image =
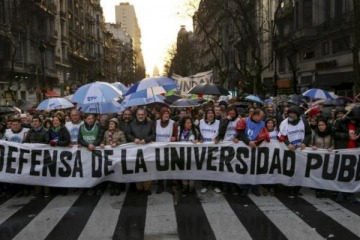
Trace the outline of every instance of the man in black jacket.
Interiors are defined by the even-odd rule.
[[[147,111],[143,108],[137,108],[136,113],[136,119],[135,119],[131,122],[129,126],[129,130],[126,134],[126,137],[128,142],[132,142],[136,144],[144,144],[149,143],[153,141],[155,141],[156,134],[154,125],[151,121],[147,119]],[[151,181],[145,181],[143,182],[138,182],[136,183],[136,187],[138,191],[145,191],[146,194],[151,195],[150,187],[151,185]]]

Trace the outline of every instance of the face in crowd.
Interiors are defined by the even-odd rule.
[[[61,121],[59,117],[55,116],[52,121],[52,124],[54,128],[59,127],[61,125]]]
[[[138,109],[136,113],[136,117],[139,122],[141,122],[145,121],[146,117],[146,111],[143,109]]]
[[[73,109],[70,114],[70,118],[72,123],[78,123],[80,120],[80,112],[77,110]]]
[[[251,119],[256,122],[258,123],[259,122],[263,120],[264,116],[264,112],[262,110],[258,109],[258,110],[253,112],[251,116]]]
[[[40,128],[41,124],[41,123],[40,119],[36,118],[33,118],[32,121],[32,127],[36,129]]]
[[[131,116],[132,112],[131,111],[127,109],[128,110],[126,110],[123,112],[122,117],[123,121],[128,122],[131,120]]]
[[[89,114],[91,115],[88,115],[85,119],[86,124],[90,125],[90,126],[95,124],[95,116],[93,114]]]
[[[15,132],[19,131],[21,128],[21,123],[18,121],[12,121],[11,124],[11,130]]]

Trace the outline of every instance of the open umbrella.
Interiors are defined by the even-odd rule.
[[[91,83],[84,85],[77,89],[77,90],[73,95],[71,99],[72,102],[74,102],[82,104],[101,103],[110,102],[121,97],[122,97],[122,93],[116,88],[112,85],[106,82],[93,82],[95,83]]]
[[[188,91],[189,94],[194,94],[213,95],[218,95],[216,96],[225,95],[229,95],[229,91],[224,88],[218,85],[211,83],[204,83],[195,86]]]
[[[70,108],[74,106],[70,101],[64,98],[51,98],[43,100],[36,108],[38,110],[48,110],[61,109]]]
[[[261,98],[255,95],[249,95],[245,97],[246,100],[255,102],[259,103],[263,103],[262,102]]]
[[[181,99],[181,97],[176,95],[172,95],[168,96],[165,96],[164,101],[165,102],[169,104],[171,104],[177,100]]]
[[[193,107],[201,105],[199,103],[199,102],[193,99],[179,99],[177,100],[170,105],[170,107],[178,108],[187,107]]]
[[[132,85],[126,93],[125,96],[132,94],[136,92],[140,92],[152,88],[154,94],[159,94],[158,90],[163,91],[159,93],[164,93],[173,89],[177,88],[178,86],[175,81],[169,78],[165,77],[154,77],[152,78],[146,78]]]
[[[87,113],[103,114],[110,113],[115,113],[120,112],[122,108],[120,103],[114,100],[113,101],[104,103],[83,104],[78,104],[76,108],[82,112]]]
[[[127,95],[123,101],[122,100],[121,107],[124,108],[125,108],[133,106],[148,105],[152,103],[164,103],[163,98],[164,100],[164,97],[160,95],[156,95],[146,98],[135,98],[131,99],[131,95],[128,96]]]
[[[35,105],[31,102],[26,100],[21,99],[17,101],[15,105],[20,109],[23,111],[27,111],[33,108],[34,106]]]
[[[128,87],[126,87],[123,83],[119,82],[113,82],[115,83],[110,83],[117,88],[117,89],[121,91],[124,96],[127,91],[128,91]]]
[[[17,108],[18,107],[8,106],[0,106],[0,115],[14,114],[21,113],[21,109]]]
[[[330,93],[325,90],[314,88],[312,89],[310,89],[304,92],[302,95],[305,96],[309,97],[313,99],[334,99]]]

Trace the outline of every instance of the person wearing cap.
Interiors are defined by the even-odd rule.
[[[177,125],[175,121],[171,119],[170,118],[170,109],[167,107],[162,107],[160,110],[160,118],[155,121],[156,142],[173,142],[177,141]],[[156,195],[161,193],[165,190],[164,181],[165,180],[157,180],[158,186],[156,191]],[[167,181],[167,186],[171,193],[173,192],[171,186],[171,182]]]
[[[155,141],[156,134],[153,122],[151,120],[147,119],[147,112],[144,108],[140,107],[136,109],[136,119],[133,120],[130,124],[128,133],[126,135],[128,142],[132,142],[136,144],[144,144],[149,143]],[[151,195],[150,186],[151,188],[151,181],[144,181],[142,182],[136,182],[136,187],[138,191],[139,192],[143,192],[148,195]]]
[[[337,119],[333,125],[332,129],[334,137],[334,149],[351,149],[360,147],[360,107],[355,107],[345,114],[342,119]],[[350,193],[338,192],[336,200],[338,202],[342,202],[347,199],[351,203],[356,203],[360,202],[355,197],[354,193]]]
[[[126,143],[126,138],[124,133],[120,130],[119,131],[119,126],[118,119],[114,118],[111,118],[108,122],[108,130],[105,131],[103,139],[100,145],[100,149],[105,147],[105,145],[109,145],[113,148],[122,144]],[[119,196],[121,191],[120,190],[120,183],[111,182],[110,185],[110,196],[114,195]]]
[[[100,123],[96,123],[95,118],[95,114],[91,113],[86,113],[84,116],[84,122],[80,127],[78,137],[78,144],[82,146],[87,148],[89,151],[93,151],[96,147],[100,145],[100,144],[103,139],[103,133],[99,124]],[[90,195],[94,195],[94,193],[98,196],[102,194],[103,190],[102,188],[103,186],[104,185],[100,184],[98,186],[88,189],[87,194]]]
[[[245,118],[240,119],[236,125],[237,135],[238,139],[243,142],[251,148],[255,148],[259,145],[264,141],[270,142],[269,134],[266,128],[265,123],[263,120],[265,114],[262,109],[255,109],[251,115]],[[242,196],[246,196],[250,190],[255,196],[260,196],[259,187],[258,185],[241,184],[240,187],[242,191]]]
[[[288,108],[288,117],[280,123],[279,132],[279,142],[283,142],[287,145],[290,150],[294,151],[298,148],[304,149],[310,143],[312,131],[309,125],[308,121],[304,120],[301,116],[301,111],[299,107],[295,105]],[[296,186],[294,187],[288,187],[290,197],[295,197],[296,195],[300,195],[300,191],[301,187]]]
[[[219,132],[220,122],[219,120],[215,119],[215,112],[213,108],[209,108],[205,110],[205,115],[204,119],[201,119],[199,123],[200,137],[201,141],[204,142],[215,142]],[[202,184],[201,193],[206,193],[208,190],[208,188],[211,183],[211,181],[202,181]],[[212,183],[215,192],[217,193],[221,193],[221,190],[219,186],[221,184],[218,182],[213,181]]]

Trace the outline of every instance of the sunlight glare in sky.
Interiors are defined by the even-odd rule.
[[[186,29],[192,31],[192,20],[189,16],[185,18],[186,14],[185,5],[187,1],[183,0],[130,0],[126,1],[112,0],[101,0],[101,5],[103,9],[104,17],[106,22],[115,23],[115,5],[119,5],[122,2],[128,2],[134,6],[141,32],[142,51],[143,55],[147,74],[152,75],[154,67],[158,65],[160,76],[163,72],[164,60],[167,54],[167,50],[176,42],[176,38],[181,25],[186,25]]]

